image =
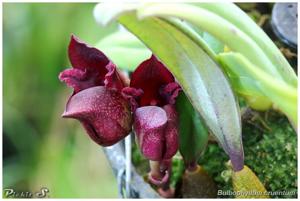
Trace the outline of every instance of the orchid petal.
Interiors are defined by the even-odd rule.
[[[143,90],[139,89],[137,89],[130,87],[126,87],[122,89],[122,93],[123,97],[124,97],[130,102],[132,111],[135,111],[137,109],[139,100],[140,100],[140,98],[143,94],[144,93]]]
[[[166,102],[169,104],[175,104],[176,99],[179,94],[179,93],[181,90],[181,89],[180,85],[176,82],[172,82],[170,83],[165,86],[161,88],[159,92],[161,96],[165,99],[165,103]]]

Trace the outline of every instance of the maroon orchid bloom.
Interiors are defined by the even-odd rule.
[[[181,89],[179,85],[175,81],[174,77],[168,70],[153,54],[152,57],[140,64],[131,76],[130,86],[123,89],[123,94],[130,100],[134,114],[134,128],[137,136],[137,140],[142,153],[146,158],[150,160],[152,165],[151,170],[159,168],[162,161],[169,161],[176,153],[178,149],[178,119],[176,110],[174,105],[176,97]],[[162,171],[152,171],[152,174],[150,178],[151,182],[157,185],[161,183],[165,183],[168,178],[168,172],[160,174]],[[152,162],[154,161],[159,162],[159,163]]]
[[[131,77],[130,86],[123,89],[123,95],[128,98],[129,98],[134,112],[134,126],[142,153],[147,159],[155,161],[168,160],[175,154],[178,148],[178,134],[177,123],[178,119],[174,104],[175,103],[175,99],[178,95],[180,87],[175,81],[174,77],[162,63],[153,55],[151,58],[141,63],[133,73]]]
[[[130,108],[130,105],[126,99],[122,96],[121,91],[126,85],[126,78],[118,71],[116,67],[102,52],[95,48],[89,46],[72,35],[68,50],[69,58],[73,68],[67,69],[60,73],[59,79],[75,90],[68,101],[64,112],[62,116],[66,118],[74,118],[79,120],[83,125],[90,137],[98,144],[104,146],[109,146],[114,144],[129,134],[131,130],[132,120]]]

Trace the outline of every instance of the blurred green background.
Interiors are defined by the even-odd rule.
[[[101,148],[88,138],[79,123],[74,120],[67,120],[60,117],[68,97],[72,90],[59,82],[58,77],[59,72],[70,66],[67,55],[67,48],[71,33],[73,33],[83,40],[90,44],[94,44],[103,37],[117,28],[116,24],[104,29],[96,24],[92,14],[93,9],[95,4],[63,3],[50,4],[46,3],[3,3],[3,12],[3,116],[3,188],[12,188],[17,191],[29,191],[34,192],[39,191],[41,187],[47,187],[50,191],[48,196],[55,198],[112,198],[117,197],[117,186],[116,181]]]

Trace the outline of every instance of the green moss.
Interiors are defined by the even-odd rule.
[[[266,131],[261,134],[257,133],[255,134],[258,141],[252,140],[252,136],[251,127],[245,126],[245,136],[243,140],[245,145],[245,163],[254,171],[265,186],[268,191],[282,191],[295,192],[294,196],[290,195],[284,196],[272,196],[286,198],[292,197],[296,198],[297,186],[297,136],[293,129],[286,118],[275,113],[271,113],[267,123],[271,129],[270,131]]]
[[[172,161],[172,172],[170,180],[170,185],[173,187],[177,186],[176,185],[181,179],[185,169],[183,160],[179,157],[174,157]]]
[[[286,191],[292,193],[289,195],[271,195],[271,197],[278,198],[297,198],[297,135],[286,118],[274,112],[269,112],[269,116],[265,122],[270,129],[265,128],[261,122],[262,117],[254,121],[248,120],[243,121],[243,140],[245,156],[245,164],[253,170],[265,186],[268,191]],[[205,153],[199,162],[215,180],[218,186],[219,190],[232,190],[232,186],[228,172],[225,164],[228,160],[228,158],[222,149],[216,144],[210,144]]]
[[[228,170],[226,166],[227,160],[228,162],[228,157],[222,149],[217,145],[219,144],[209,144],[203,156],[200,158],[199,163],[208,173],[213,178],[217,185],[218,189],[218,190],[222,190],[225,191],[229,190],[233,191],[232,185],[231,184],[230,175],[227,174]],[[224,197],[229,197],[231,198],[233,196],[226,196]]]

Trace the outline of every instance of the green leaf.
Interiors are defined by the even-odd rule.
[[[169,18],[164,20],[166,21],[175,27],[186,35],[191,39],[205,51],[209,56],[215,60],[216,60],[215,46],[214,42],[216,42],[217,41],[210,40],[206,37],[205,39],[204,36],[204,32],[199,33],[200,30],[196,27],[184,21],[174,18]]]
[[[165,4],[161,3],[153,3],[149,4],[146,4],[139,8],[137,13],[139,18],[141,19],[146,17],[155,16],[166,18],[171,17],[177,17],[181,19],[186,20],[191,23],[199,27],[204,31],[206,31],[214,36],[221,41],[231,49],[242,54],[248,58],[256,65],[267,72],[276,77],[280,79],[283,79],[281,75],[277,70],[261,48],[257,45],[255,41],[236,26],[230,22],[223,18],[207,10],[193,5],[180,3]]]
[[[287,115],[292,122],[295,127],[297,124],[297,88],[293,87],[290,85],[279,79],[277,79],[270,75],[266,73],[259,68],[253,64],[246,58],[242,55],[238,53],[222,53],[217,56],[220,62],[224,63],[234,72],[245,77],[257,86],[251,89],[258,93],[262,93],[272,101],[281,111]]]
[[[179,93],[181,94],[177,97],[176,104],[176,108],[179,115],[179,132],[180,130],[179,139],[179,144],[180,142],[179,150],[185,162],[186,166],[192,165],[197,162],[201,154],[205,150],[208,140],[208,131],[206,127],[199,114],[195,111],[193,107],[184,93]]]
[[[223,43],[222,43],[214,37],[213,36],[206,32],[204,32],[203,35],[203,39],[211,48],[216,54],[223,52],[224,52],[224,47]]]
[[[258,87],[257,85],[257,81],[242,73],[242,68],[244,68],[242,65],[239,70],[240,71],[233,71],[231,65],[229,68],[228,64],[224,63],[223,60],[219,59],[219,63],[223,68],[226,73],[235,92],[246,99],[247,104],[252,108],[259,111],[265,111],[271,108],[272,104],[271,100],[267,97],[265,95]]]
[[[297,86],[298,79],[294,71],[291,67],[286,59],[270,38],[268,36],[250,17],[237,6],[232,3],[197,3],[193,5],[195,5],[210,11],[229,21],[249,36],[256,42],[265,53],[283,77],[286,82],[292,84],[293,86]]]

